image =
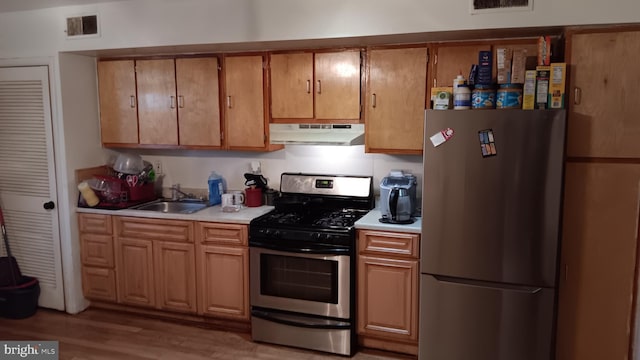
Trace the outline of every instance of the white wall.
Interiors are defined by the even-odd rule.
[[[0,14],[0,53],[2,57],[48,55],[63,51],[130,48],[195,44],[222,44],[226,43],[313,39],[462,30],[588,24],[625,23],[640,22],[640,2],[636,0],[603,1],[599,0],[533,0],[533,11],[502,12],[470,15],[469,7],[470,0],[304,0],[132,0],[90,5],[64,7],[41,10]],[[102,36],[68,40],[64,32],[65,17],[98,12]]]
[[[417,176],[420,187],[422,179],[422,157],[409,155],[397,156],[378,154],[364,154],[364,145],[354,146],[309,146],[295,145],[286,146],[284,150],[268,153],[213,151],[172,152],[160,151],[135,151],[145,159],[153,163],[157,160],[161,160],[164,170],[163,187],[167,188],[173,184],[179,183],[182,188],[206,190],[208,176],[214,170],[225,178],[229,190],[241,190],[245,188],[243,174],[251,171],[250,164],[254,159],[260,161],[263,175],[267,178],[269,187],[279,190],[281,172],[300,172],[330,174],[374,176],[374,190],[379,193],[379,184],[383,177],[388,175],[390,169],[400,169]]]
[[[53,80],[53,119],[56,132],[56,166],[61,194],[59,200],[68,199],[69,204],[61,204],[62,225],[61,229],[67,311],[76,312],[84,306],[80,290],[77,226],[73,212],[75,201],[73,169],[102,164],[110,152],[99,147],[96,85],[94,59],[63,53],[81,51],[207,44],[217,44],[217,49],[231,48],[234,44],[251,42],[257,50],[273,45],[264,42],[352,37],[413,33],[433,33],[458,30],[640,22],[640,0],[603,1],[599,0],[534,0],[533,11],[469,15],[469,0],[179,0],[131,0],[99,4],[0,14],[0,65],[33,65],[33,58],[44,58],[42,65],[49,65]],[[365,154],[362,146],[347,148],[303,147],[299,146],[268,154],[231,152],[186,152],[178,154],[146,151],[143,155],[147,160],[162,159],[166,174],[165,184],[180,183],[187,188],[204,188],[210,171],[217,170],[228,180],[230,188],[243,188],[242,174],[247,171],[251,160],[260,160],[271,185],[277,188],[280,172],[297,171],[373,175],[376,186],[388,170],[400,168],[420,175],[422,171],[421,157],[417,156],[393,156]],[[94,13],[99,14],[100,36],[67,40],[64,30],[66,17]]]

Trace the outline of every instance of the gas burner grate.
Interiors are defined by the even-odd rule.
[[[301,215],[297,213],[292,212],[290,213],[274,213],[269,216],[268,221],[280,224],[296,224],[300,223],[302,219]]]
[[[346,209],[342,209],[326,213],[321,216],[313,221],[313,226],[328,227],[344,227],[344,228],[353,226],[354,223],[363,216],[363,212],[355,210]]]

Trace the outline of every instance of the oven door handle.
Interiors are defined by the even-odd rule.
[[[286,325],[300,327],[318,329],[349,329],[351,326],[350,322],[328,319],[319,319],[308,317],[302,317],[293,315],[283,314],[260,310],[252,309],[250,314],[254,317]]]
[[[252,247],[263,248],[278,251],[306,254],[316,254],[339,255],[346,255],[350,254],[350,249],[346,248],[330,248],[308,247],[310,246],[297,248],[286,247],[270,244],[263,243],[258,241],[251,241],[249,245]]]

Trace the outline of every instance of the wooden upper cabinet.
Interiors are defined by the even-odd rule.
[[[309,119],[314,117],[313,86],[313,53],[292,53],[290,54],[271,54],[270,58],[271,92],[271,110],[272,118],[305,118]]]
[[[633,331],[636,310],[638,214],[640,190],[640,164],[608,163],[597,163],[591,162],[579,163],[567,162],[565,182],[562,251],[558,291],[557,360],[569,360],[629,359],[630,345],[634,342]]]
[[[178,145],[177,103],[176,94],[175,66],[174,59],[163,59],[159,60],[136,60],[136,67],[137,85],[139,102],[138,107],[139,135],[140,144],[159,145]]]
[[[462,45],[452,44],[454,45],[442,45],[435,48],[436,53],[433,58],[433,78],[432,87],[453,86],[453,80],[457,75],[462,74],[468,81],[471,66],[479,63],[479,51],[491,51],[491,44]],[[492,75],[495,77],[495,73]]]
[[[571,35],[568,39],[570,59],[568,102],[569,113],[568,120],[567,155],[573,157],[640,158],[640,123],[637,119],[640,112],[640,70],[636,64],[637,60],[640,56],[640,31],[626,31],[622,32],[580,33]]]
[[[180,58],[175,60],[176,70],[178,117],[179,144],[187,146],[221,147],[221,133],[218,58],[214,57],[206,58]]]
[[[368,80],[366,102],[366,115],[365,148],[367,152],[406,154],[421,154],[423,147],[423,129],[426,99],[428,51],[426,47],[417,48],[374,49],[369,52],[368,65]]]
[[[360,105],[361,65],[360,51],[350,51],[330,52],[271,54],[270,62],[271,84],[271,116],[276,121],[286,119],[331,120],[353,120],[349,122],[358,122],[360,118]]]
[[[219,77],[218,57],[160,59],[144,60],[106,61],[98,62],[98,72],[100,88],[100,99],[102,140],[104,144],[120,145],[125,144],[131,147],[139,144],[147,147],[155,145],[163,147],[179,146],[213,148],[221,148],[221,135]]]
[[[118,61],[100,61],[97,65],[98,72],[101,136],[102,144],[138,144],[138,128],[136,90],[135,67],[133,60],[120,60]]]
[[[265,117],[264,98],[265,91],[264,86],[264,57],[260,55],[248,55],[244,56],[229,56],[225,58],[225,122],[226,144],[228,149],[247,150],[264,150],[267,146],[267,118]]]
[[[337,119],[360,120],[360,100],[361,68],[360,64],[361,60],[359,51],[343,51],[345,52],[327,53],[315,53],[315,95],[316,119]]]

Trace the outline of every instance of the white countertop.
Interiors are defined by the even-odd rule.
[[[220,205],[216,205],[204,209],[191,214],[185,214],[165,213],[153,211],[136,210],[132,209],[110,210],[87,208],[77,208],[77,213],[90,213],[123,216],[166,219],[188,220],[214,222],[230,223],[245,224],[249,224],[251,220],[268,212],[274,209],[274,207],[265,205],[258,207],[243,207],[240,211],[234,212],[223,212]]]
[[[223,212],[220,205],[216,205],[191,214],[184,214],[166,213],[131,209],[111,210],[88,208],[77,208],[77,213],[89,213],[110,215],[165,219],[187,220],[228,223],[249,224],[252,219],[267,213],[275,208],[273,206],[245,207],[237,212]],[[380,222],[381,212],[377,209],[373,209],[355,223],[355,229],[363,229],[402,232],[421,234],[421,218],[417,217],[415,222],[411,224],[392,224]]]
[[[378,220],[381,218],[381,213],[378,209],[374,209],[355,223],[355,229],[361,229],[376,230],[389,231],[413,233],[421,234],[421,217],[416,217],[416,221],[411,224],[397,224],[383,223]]]

